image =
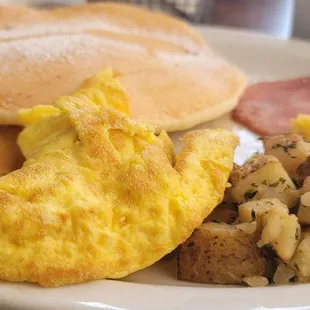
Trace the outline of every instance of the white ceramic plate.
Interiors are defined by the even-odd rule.
[[[149,310],[196,309],[219,310],[223,309],[236,310],[261,310],[265,309],[284,310],[310,310],[310,285],[300,285],[276,287],[254,288],[200,285],[176,280],[176,265],[174,259],[166,259],[145,270],[136,273],[120,281],[101,280],[79,285],[70,286],[53,289],[46,289],[35,285],[25,284],[0,283],[0,310],[12,309],[21,310],[70,310],[115,309]],[[240,66],[248,75],[252,81],[280,79],[306,75],[310,75],[310,43],[295,41],[280,41],[261,35],[251,33],[215,28],[200,28],[201,32],[211,46],[225,57]],[[236,160],[241,161],[250,152],[255,152],[259,147],[254,136],[250,135],[243,129],[229,122],[226,116],[217,121],[199,126],[200,128],[208,126],[221,126],[231,128],[241,136],[241,146],[238,150]],[[180,133],[173,133],[173,138],[177,143]]]

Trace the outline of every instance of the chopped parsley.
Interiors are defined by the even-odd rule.
[[[246,191],[244,195],[244,197],[246,201],[250,200],[254,198],[258,191],[256,189],[256,191],[252,189],[250,189]]]
[[[297,141],[292,141],[292,142],[285,145],[284,145],[277,143],[276,144],[272,146],[272,149],[282,148],[285,154],[286,152],[292,159],[296,159],[297,157],[290,154],[289,150],[291,149],[295,149],[297,146]]]
[[[287,181],[282,177],[280,177],[279,181],[282,185],[283,184]]]
[[[271,149],[282,148],[285,153],[289,153],[289,149],[293,149],[296,148],[297,143],[296,141],[292,141],[290,144],[284,145],[277,143],[271,147],[273,148]]]
[[[276,187],[280,184],[284,185],[283,184],[287,181],[282,177],[280,177],[279,180],[273,183],[269,184],[270,187]]]

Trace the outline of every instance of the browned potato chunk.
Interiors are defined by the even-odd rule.
[[[181,245],[178,255],[178,278],[182,280],[186,280],[198,282],[211,283],[234,284],[243,283],[243,279],[247,277],[260,276],[267,276],[268,271],[267,260],[261,253],[260,249],[255,245],[259,238],[257,233],[248,234],[240,230],[234,226],[222,223],[213,223],[209,222],[201,225],[183,245]]]
[[[297,217],[294,215],[289,215],[285,218],[281,218],[275,209],[262,216],[261,223],[263,229],[261,234],[261,238],[257,244],[260,247],[267,246],[271,247],[280,259],[285,262],[289,262],[293,255],[298,245],[300,240],[301,230]]]
[[[233,202],[229,201],[224,201],[219,205],[217,206],[205,220],[204,222],[209,222],[216,221],[223,222],[228,224],[232,224],[237,219],[238,215],[238,208]]]
[[[300,165],[298,167],[296,171],[295,179],[296,183],[300,186],[303,185],[305,179],[310,176],[310,156],[308,156],[306,160]]]
[[[297,249],[291,261],[290,262],[291,267],[295,269],[298,275],[298,282],[309,282],[310,280],[310,236],[308,236],[302,240]]]
[[[295,176],[298,166],[305,161],[310,151],[310,144],[304,141],[303,137],[298,134],[282,134],[284,135],[267,136],[263,138],[264,145],[266,154],[271,155],[277,158],[291,177]]]
[[[302,195],[308,192],[310,192],[310,177],[307,177],[303,182],[303,183],[302,187],[300,191],[300,195]]]
[[[235,225],[235,226],[238,230],[243,232],[247,234],[252,234],[256,232],[258,227],[256,221],[252,221],[251,223],[240,223]]]
[[[240,205],[239,206],[239,221],[242,222],[246,222],[250,223],[251,221],[256,220],[259,224],[261,216],[272,210],[276,210],[279,215],[283,217],[287,217],[289,213],[289,211],[286,205],[282,204],[280,200],[276,198],[269,198],[267,199],[263,199],[259,200],[249,201]]]
[[[298,220],[301,225],[310,225],[310,192],[307,192],[301,196],[300,201],[299,208],[297,214]],[[310,262],[309,263],[310,265]]]
[[[236,202],[241,203],[251,200],[257,200],[265,198],[279,198],[281,202],[290,208],[297,205],[299,197],[299,191],[296,191],[296,187],[279,161],[279,160],[274,157],[265,155],[256,155],[240,167],[235,166],[231,175],[230,179],[232,186],[229,191],[232,197]]]

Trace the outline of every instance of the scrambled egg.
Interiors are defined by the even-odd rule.
[[[127,97],[111,72],[107,71],[95,79],[88,92],[87,85],[73,95],[61,98],[52,106],[45,107],[39,106],[23,113],[21,117],[26,127],[19,137],[19,144],[26,158],[23,168],[0,178],[0,280],[37,282],[44,286],[50,287],[105,278],[120,278],[152,264],[184,242],[193,231],[222,199],[226,184],[233,165],[233,153],[238,141],[232,133],[221,130],[192,131],[184,136],[184,146],[179,156],[175,156],[171,141],[165,132],[155,135],[153,127],[135,122],[109,105],[128,113]]]
[[[306,140],[310,140],[310,115],[300,114],[297,118],[292,121],[292,130],[294,133],[298,133],[304,136]]]

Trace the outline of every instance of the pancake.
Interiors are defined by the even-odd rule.
[[[173,131],[186,129],[203,122],[214,119],[234,108],[246,85],[246,78],[236,67],[230,64],[205,45],[202,38],[185,23],[177,19],[129,5],[110,3],[97,3],[80,6],[62,8],[48,11],[40,11],[32,10],[33,18],[32,23],[20,13],[18,19],[11,18],[9,29],[3,28],[0,32],[0,124],[19,124],[17,116],[19,110],[39,104],[50,104],[58,97],[69,94],[79,87],[84,79],[109,66],[120,72],[120,80],[129,94],[132,117],[140,121],[149,122],[157,126],[159,130]]]
[[[33,9],[29,7],[19,6],[1,6],[0,4],[0,29],[10,29],[18,25],[23,24],[32,23],[35,21],[45,20],[50,17],[50,14],[37,10]]]
[[[24,160],[19,147],[17,144],[17,139],[19,132],[20,134],[21,129],[20,127],[12,126],[0,126],[0,177],[15,170],[21,167]]]

